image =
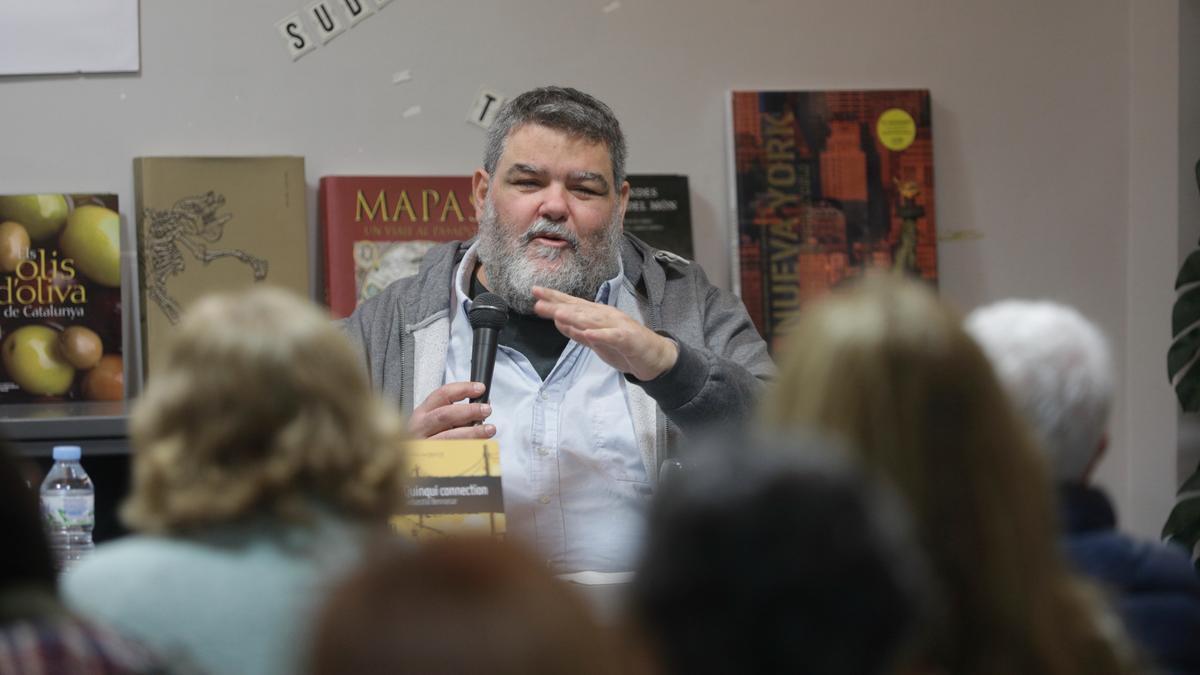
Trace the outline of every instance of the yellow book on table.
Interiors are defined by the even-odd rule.
[[[408,442],[406,500],[405,513],[395,515],[391,520],[393,527],[404,536],[417,540],[457,534],[485,534],[502,537],[506,531],[498,443],[494,440],[417,440]]]

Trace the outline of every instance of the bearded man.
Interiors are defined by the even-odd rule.
[[[480,214],[477,240],[438,245],[426,255],[419,274],[399,280],[358,308],[344,326],[362,344],[371,379],[409,413],[409,432],[418,438],[498,438],[500,449],[507,532],[535,549],[559,572],[632,570],[642,535],[645,508],[661,463],[686,434],[745,419],[774,368],[766,347],[738,299],[711,285],[698,265],[621,233],[630,186],[625,180],[625,141],[618,122],[607,104],[571,88],[547,87],[527,92],[504,104],[489,130],[483,165],[473,176],[473,195]],[[503,297],[511,310],[501,334],[488,404],[465,402],[483,393],[483,383],[469,382],[472,332],[466,316],[475,297],[486,290]]]

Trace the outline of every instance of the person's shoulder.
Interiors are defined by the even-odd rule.
[[[125,566],[135,564],[140,560],[148,557],[152,558],[163,551],[177,547],[176,541],[168,537],[149,536],[137,534],[98,544],[94,552],[68,571],[67,578],[83,573],[90,573],[94,570],[102,570],[107,567]]]
[[[663,249],[656,248],[633,234],[627,232],[623,234],[624,246],[623,252],[627,263],[631,257],[637,262],[644,264],[652,261],[663,266],[671,266],[681,268],[686,268],[694,265],[694,262],[676,253]]]
[[[63,573],[60,579],[60,589],[64,602],[71,608],[87,616],[110,620],[125,613],[128,606],[138,603],[145,593],[145,589],[156,586],[160,578],[164,578],[167,570],[178,569],[173,554],[176,544],[164,538],[133,535],[98,545],[94,552]]]
[[[1136,556],[1140,563],[1138,578],[1146,581],[1148,585],[1159,584],[1166,588],[1187,589],[1195,598],[1196,602],[1200,604],[1200,580],[1189,556],[1185,550],[1176,545],[1150,540],[1131,540]]]
[[[119,594],[123,585],[148,583],[163,584],[185,583],[190,575],[200,575],[234,565],[248,554],[256,539],[235,526],[214,526],[185,536],[165,535],[132,535],[98,545],[94,552],[65,573],[60,582],[65,592],[102,590]]]
[[[1156,589],[1179,588],[1200,594],[1200,581],[1186,552],[1179,547],[1156,541],[1139,538],[1114,530],[1102,530],[1068,535],[1066,539],[1066,550],[1077,567],[1086,574],[1124,588],[1135,588],[1151,592]]]
[[[111,588],[114,582],[142,578],[153,569],[168,565],[191,547],[185,542],[168,537],[133,535],[98,545],[94,552],[63,574],[60,582],[65,592],[69,593],[84,589]]]
[[[656,248],[631,234],[625,233],[622,251],[627,278],[636,285],[641,281],[653,297],[655,288],[661,288],[663,292],[670,293],[668,289],[710,285],[706,275],[700,264],[671,251]]]

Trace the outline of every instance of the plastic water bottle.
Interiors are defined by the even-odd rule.
[[[40,487],[40,502],[52,555],[59,572],[66,570],[94,550],[92,535],[95,518],[95,501],[93,483],[80,464],[81,448],[77,446],[55,446],[53,450],[54,463]]]

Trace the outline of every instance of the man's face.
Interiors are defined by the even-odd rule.
[[[479,227],[481,268],[480,280],[494,292],[505,298],[513,309],[522,313],[532,313],[531,287],[538,284],[591,300],[603,282],[616,275],[621,226],[629,185],[613,186],[611,158],[606,146],[551,129],[531,124],[517,128],[509,136],[492,177],[481,169],[475,173],[473,190],[481,208]]]

